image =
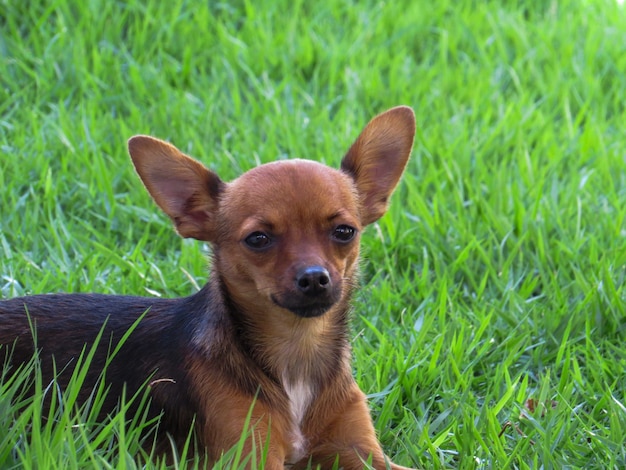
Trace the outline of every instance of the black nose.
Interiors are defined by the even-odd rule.
[[[332,284],[330,276],[327,270],[320,266],[309,266],[298,272],[296,279],[296,286],[301,292],[309,296],[315,296],[326,292],[330,289]]]

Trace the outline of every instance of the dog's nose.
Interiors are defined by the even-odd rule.
[[[296,285],[299,290],[306,295],[313,296],[327,292],[331,287],[331,279],[328,271],[324,268],[320,266],[309,266],[299,271],[296,278]]]

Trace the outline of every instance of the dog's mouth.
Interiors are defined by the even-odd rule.
[[[282,300],[273,294],[270,299],[278,306],[285,309],[302,318],[312,318],[319,317],[326,313],[336,302],[332,299],[300,299],[300,301],[288,300],[286,299]]]

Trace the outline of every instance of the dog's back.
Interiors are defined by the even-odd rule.
[[[279,401],[280,389],[251,358],[255,353],[242,344],[236,313],[225,303],[218,283],[210,282],[190,297],[168,299],[92,294],[50,294],[29,296],[0,301],[0,364],[10,370],[29,362],[36,352],[44,386],[54,381],[61,389],[65,389],[78,364],[91,348],[95,349],[79,392],[78,403],[85,403],[99,381],[104,381],[107,391],[101,406],[101,419],[115,410],[122,396],[131,397],[137,393],[149,392],[148,419],[161,415],[156,450],[169,452],[171,437],[179,445],[183,444],[196,422],[196,428],[205,420],[206,402],[211,400],[206,391],[214,398],[223,395],[226,401],[233,391],[273,402]],[[137,399],[129,408],[131,415],[136,412]]]
[[[187,379],[184,368],[179,367],[189,353],[189,339],[194,326],[207,321],[202,317],[210,311],[206,295],[202,291],[192,296],[179,299],[166,299],[90,294],[57,294],[29,296],[0,301],[0,361],[10,370],[30,361],[36,350],[44,387],[54,381],[64,390],[81,359],[85,358],[92,347],[96,349],[90,361],[78,398],[79,403],[84,403],[99,381],[103,379],[108,389],[101,408],[103,417],[114,410],[123,394],[129,398],[146,387],[150,387],[150,416],[154,417],[164,411],[163,429],[174,435],[185,435],[189,432],[194,412],[191,398],[185,394]]]

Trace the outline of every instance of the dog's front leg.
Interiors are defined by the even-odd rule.
[[[385,456],[376,436],[365,397],[365,396],[355,383],[340,406],[331,413],[333,417],[323,428],[319,433],[319,438],[313,443],[309,457],[296,464],[294,468],[306,468],[309,462],[319,466],[323,469],[331,469],[337,459],[338,466],[346,470],[362,470],[365,466],[365,462],[370,461],[372,467],[378,470],[384,470],[388,468],[395,470],[410,470],[405,467],[394,464]]]
[[[235,398],[231,396],[222,403],[217,400],[211,408],[210,414],[205,421],[201,434],[211,460],[215,462],[227,451],[243,443],[240,462],[246,462],[245,468],[255,469],[260,467],[260,462],[265,461],[264,468],[268,470],[283,470],[286,452],[286,445],[284,427],[278,414],[272,412],[270,408],[264,404],[257,401],[253,404],[250,400],[242,398]]]

